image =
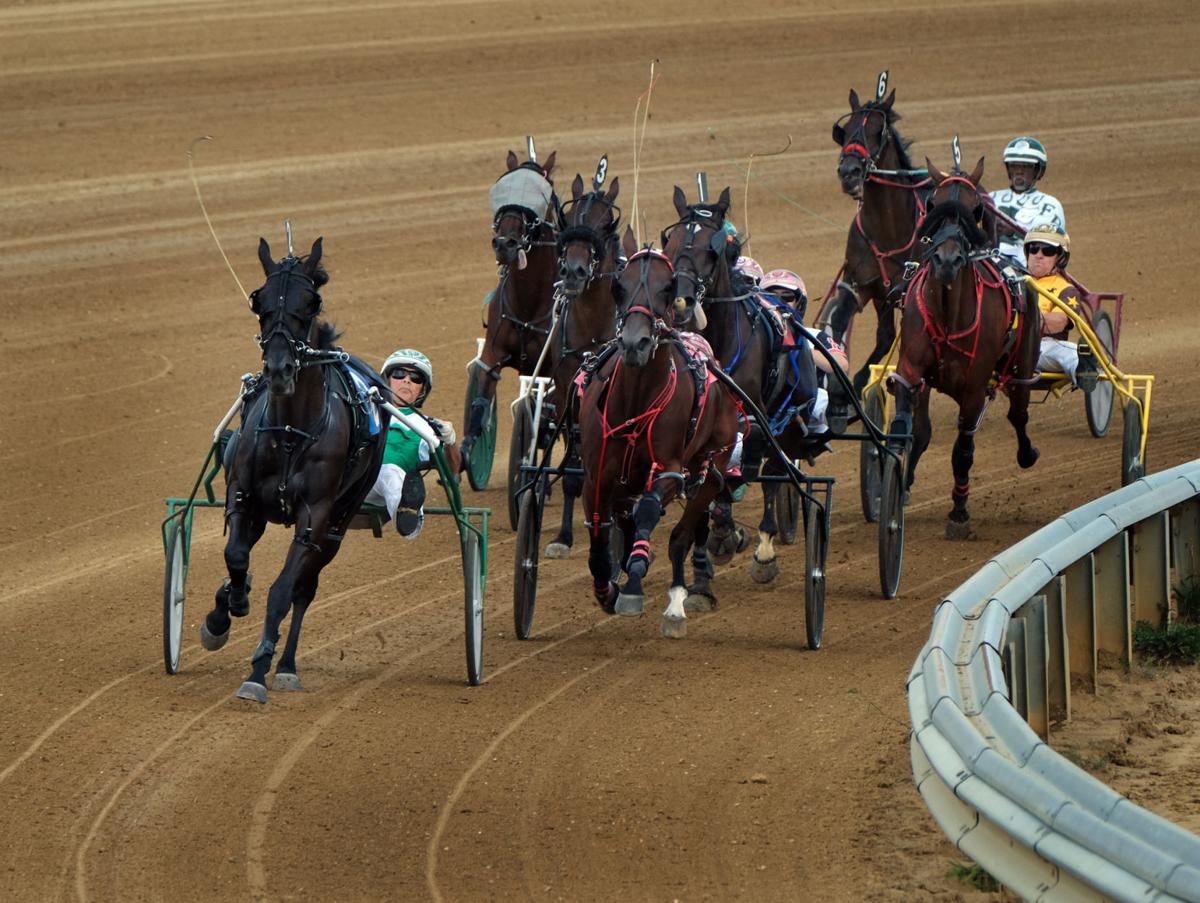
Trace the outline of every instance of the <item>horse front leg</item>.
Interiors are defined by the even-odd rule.
[[[972,467],[975,443],[974,436],[986,407],[983,398],[970,398],[961,404],[958,422],[958,436],[952,451],[952,465],[954,477],[954,486],[952,492],[953,506],[946,525],[946,538],[951,539],[967,539],[970,534],[970,517],[968,508],[970,471]]]
[[[284,649],[277,666],[272,687],[276,690],[289,691],[298,691],[302,689],[301,683],[297,673],[295,658],[303,620],[309,606],[316,595],[320,573],[336,555],[342,543],[327,539],[322,542],[323,558],[309,580],[296,584],[288,635]]]
[[[668,591],[668,604],[661,619],[660,632],[664,637],[677,639],[686,637],[686,601],[689,597],[689,590],[684,581],[684,570],[687,553],[696,543],[700,530],[700,524],[707,521],[709,506],[719,490],[719,480],[710,476],[687,502],[683,515],[670,534],[669,553],[672,569],[672,583]]]
[[[779,484],[772,481],[762,483],[764,511],[758,530],[758,545],[755,550],[750,571],[752,577],[757,583],[764,584],[770,582],[780,573],[773,541],[778,532],[778,528],[775,511],[779,488]],[[764,472],[770,469],[764,466]]]
[[[593,513],[599,517],[593,517],[585,501],[585,517],[589,525],[590,545],[588,563],[589,569],[593,577],[593,591],[596,602],[607,614],[614,614],[618,593],[618,585],[613,579],[614,566],[610,548],[612,521],[612,513],[610,505],[603,504]]]
[[[1039,451],[1033,444],[1027,432],[1030,385],[1014,385],[1008,390],[1009,400],[1009,408],[1007,416],[1016,433],[1018,443],[1017,460],[1020,467],[1024,469],[1032,467],[1039,458]]]
[[[496,391],[496,385],[500,378],[499,371],[504,362],[493,354],[491,341],[485,347],[468,378],[474,380],[475,390],[473,399],[464,409],[464,434],[459,448],[460,458],[460,470],[467,469],[474,444],[482,433],[487,419],[493,408]]]
[[[633,531],[632,549],[625,566],[626,580],[622,587],[615,606],[616,613],[627,616],[638,616],[644,613],[644,594],[642,583],[650,565],[651,551],[650,538],[663,513],[662,492],[664,488],[663,480],[658,480],[652,489],[641,496],[635,505],[632,513]]]
[[[874,298],[873,302],[877,315],[877,321],[874,347],[868,356],[862,368],[856,372],[853,383],[856,394],[860,397],[870,378],[870,367],[882,361],[891,349],[896,337],[896,321],[891,307],[886,299]]]
[[[251,518],[239,503],[228,515],[229,534],[224,553],[228,576],[216,592],[214,606],[200,626],[200,637],[203,647],[213,652],[224,646],[229,637],[231,617],[243,617],[249,613],[248,593],[250,589],[249,561],[251,550],[265,532],[266,520]],[[237,490],[231,486],[230,494],[235,495]]]
[[[316,577],[327,554],[316,541],[329,542],[324,538],[328,528],[329,510],[315,512],[308,524],[297,523],[296,532],[283,569],[269,591],[262,635],[251,657],[251,672],[236,694],[240,698],[265,703],[267,699],[266,676],[271,667],[280,633],[280,626],[291,608],[299,588],[312,586],[315,593]]]
[[[706,547],[709,531],[709,513],[706,508],[697,521],[692,549],[693,582],[688,588],[688,594],[684,602],[685,611],[706,612],[715,610],[718,606],[716,597],[711,587],[712,567]],[[722,488],[721,493],[728,492]]]
[[[570,557],[573,540],[573,514],[576,500],[582,493],[583,477],[576,473],[566,473],[560,482],[563,498],[563,506],[562,519],[558,535],[545,549],[546,558],[565,559]],[[570,441],[562,466],[574,470],[582,469],[582,462],[577,443]]]

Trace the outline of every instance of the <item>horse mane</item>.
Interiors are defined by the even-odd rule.
[[[315,324],[315,347],[319,350],[335,350],[339,347],[336,344],[337,340],[341,338],[342,333],[338,332],[334,325],[324,320],[318,320]]]
[[[914,168],[913,163],[909,154],[909,149],[913,142],[913,139],[905,139],[895,127],[895,123],[903,117],[892,109],[886,109],[885,114],[886,127],[890,130],[896,148],[899,161],[898,168],[910,170]],[[881,109],[881,101],[872,101],[864,105],[864,108]]]

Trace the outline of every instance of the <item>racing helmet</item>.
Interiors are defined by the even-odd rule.
[[[1003,153],[1003,162],[1007,165],[1011,163],[1023,163],[1036,165],[1036,179],[1043,178],[1046,169],[1047,157],[1044,145],[1037,139],[1030,136],[1018,136],[1010,141],[1006,146]]]
[[[740,272],[757,286],[762,280],[764,271],[759,263],[751,257],[742,255],[738,257],[734,265],[734,269]]]
[[[430,362],[426,355],[419,351],[405,348],[394,351],[385,361],[381,369],[381,373],[385,379],[389,377],[392,370],[399,368],[410,368],[421,372],[425,377],[425,386],[414,403],[414,407],[420,407],[432,389],[433,381],[433,370]]]
[[[769,293],[773,287],[784,289],[795,294],[796,298],[795,305],[803,318],[808,298],[805,284],[802,278],[793,271],[786,269],[774,269],[763,276],[760,287]]]
[[[1065,230],[1053,224],[1044,222],[1034,225],[1026,234],[1022,245],[1026,246],[1037,243],[1052,245],[1060,249],[1058,260],[1058,265],[1065,268],[1070,257],[1070,240],[1069,235]]]

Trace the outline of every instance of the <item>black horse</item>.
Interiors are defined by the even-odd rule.
[[[287,642],[275,673],[274,689],[300,690],[295,657],[303,617],[317,590],[319,573],[336,555],[349,522],[374,483],[382,462],[387,430],[386,414],[370,412],[364,385],[352,379],[343,364],[352,364],[366,383],[383,386],[377,374],[333,345],[337,335],[331,325],[317,319],[322,305],[320,289],[329,279],[321,264],[322,240],[318,238],[305,259],[290,255],[275,263],[265,238],[260,240],[259,255],[267,281],[250,295],[251,309],[259,318],[262,371],[256,390],[244,406],[241,431],[231,440],[226,452],[227,488],[225,511],[228,533],[225,555],[229,576],[216,594],[215,605],[200,628],[202,644],[213,651],[227,642],[231,618],[249,614],[249,556],[269,521],[295,527],[295,535],[282,571],[270,590],[261,640],[252,655],[252,672],[237,692],[238,697],[266,703],[266,677],[274,656],[282,622],[290,607],[292,616]]]

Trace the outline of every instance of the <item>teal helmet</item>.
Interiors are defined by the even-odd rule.
[[[381,374],[387,379],[395,368],[409,368],[421,372],[425,378],[425,386],[414,403],[414,407],[420,407],[432,389],[433,383],[433,370],[430,362],[426,355],[419,351],[405,348],[394,351],[385,361],[381,369]]]
[[[1036,179],[1042,178],[1046,172],[1047,156],[1044,145],[1037,139],[1029,136],[1020,136],[1011,140],[1006,146],[1003,153],[1003,161],[1006,165],[1012,163],[1023,163],[1036,165]]]

